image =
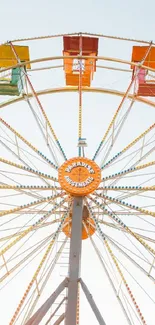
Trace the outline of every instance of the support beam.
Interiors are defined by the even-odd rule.
[[[102,316],[93,298],[84,282],[83,283],[82,279],[80,279],[80,283],[82,288],[89,303],[97,319],[99,324],[102,325],[106,325],[105,321],[104,321]]]
[[[65,313],[63,313],[57,320],[53,325],[58,325],[63,321],[65,317]]]
[[[55,316],[56,313],[62,305],[63,303],[66,299],[66,297],[64,297],[57,307],[52,314],[45,324],[46,325],[50,324],[51,319]]]
[[[66,278],[57,288],[54,292],[46,301],[38,310],[28,321],[25,325],[36,325],[40,324],[41,321],[48,311],[56,299],[68,284],[68,279]]]
[[[76,313],[77,309],[78,291],[78,283],[80,275],[81,259],[81,255],[82,233],[82,223],[83,203],[83,199],[82,197],[81,197],[74,198],[73,206],[72,221],[71,239],[70,244],[69,268],[69,273],[68,294],[68,299],[67,304],[65,321],[65,325],[76,325]]]

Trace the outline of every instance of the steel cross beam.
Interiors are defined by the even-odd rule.
[[[68,293],[68,298],[66,310],[65,325],[76,325],[76,314],[77,310],[78,294],[78,283],[80,275],[81,261],[81,257],[82,235],[82,224],[83,202],[83,198],[81,197],[76,197],[73,202],[72,221],[71,237],[70,244],[69,268],[69,272]]]
[[[65,317],[65,313],[63,313],[57,320],[53,325],[58,325],[63,321]]]
[[[57,288],[54,292],[46,301],[38,310],[28,321],[25,325],[36,325],[40,324],[41,321],[48,311],[56,299],[65,288],[68,284],[68,279],[66,278]]]
[[[66,299],[66,297],[64,297],[59,304],[50,317],[45,324],[46,325],[50,324],[51,320],[55,315],[56,313],[62,305],[63,303]]]
[[[99,324],[102,325],[106,325],[105,321],[104,321],[102,316],[92,296],[84,282],[83,283],[82,279],[80,279],[80,283],[82,288],[89,303],[97,319]]]

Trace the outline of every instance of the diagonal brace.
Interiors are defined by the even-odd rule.
[[[38,310],[28,321],[25,325],[36,325],[40,324],[41,321],[48,311],[56,299],[64,289],[64,288],[68,286],[68,279],[66,278],[57,288],[54,292],[45,302]]]
[[[65,317],[65,313],[63,313],[56,321],[53,325],[58,325],[63,321]]]
[[[105,321],[104,321],[102,316],[93,298],[84,282],[83,282],[81,278],[80,281],[79,281],[83,290],[88,301],[97,319],[99,324],[102,325],[106,325]]]

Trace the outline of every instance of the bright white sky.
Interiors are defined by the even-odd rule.
[[[155,5],[153,0],[145,2],[139,1],[89,0],[80,0],[76,2],[70,0],[62,1],[46,1],[28,0],[24,2],[17,0],[8,2],[1,0],[0,43],[15,39],[54,34],[60,34],[76,32],[86,32],[126,37],[150,41],[155,39],[154,34],[155,26],[154,13]],[[82,276],[96,300],[107,325],[119,324],[124,325],[128,324],[120,308],[104,273],[88,240],[84,244],[82,270]],[[77,94],[59,94],[40,98],[68,156],[68,157],[76,156],[77,134],[77,117],[78,101]],[[85,123],[83,136],[88,139],[88,156],[91,158],[113,115],[120,101],[119,97],[115,98],[105,95],[102,102],[102,95],[84,94],[83,99],[84,105],[83,119]],[[34,272],[39,259],[22,274],[18,275],[7,287],[5,291],[0,291],[1,320],[0,325],[7,325],[24,291]],[[30,114],[25,108],[26,103],[18,103],[9,107],[2,111],[2,116],[38,147],[41,143],[42,152],[47,152],[41,139]],[[124,146],[153,123],[155,116],[152,108],[148,108],[147,114],[145,105],[136,104],[136,113],[132,112],[121,138],[116,146],[116,152],[120,151]],[[130,75],[115,74],[105,71],[99,72],[93,82],[93,86],[103,87],[125,91],[130,80]],[[132,48],[130,44],[102,40],[99,45],[100,54],[130,60]],[[30,77],[37,90],[65,85],[62,71],[53,71],[48,74],[44,72],[38,76],[30,73]],[[30,44],[30,57],[34,59],[45,56],[62,55],[62,43],[57,39],[53,41]],[[154,303],[147,299],[131,278],[130,283],[143,313],[147,321],[147,325],[154,325]],[[88,324],[95,325],[97,322],[82,295],[81,300],[81,320],[80,325]],[[140,282],[155,300],[155,292],[147,278],[124,260],[125,264]],[[50,280],[42,301],[42,303],[62,280],[55,272]],[[132,245],[122,236],[122,242],[132,250]],[[139,221],[130,219],[131,225],[139,227]],[[141,198],[136,202],[141,208],[145,205]],[[3,155],[11,160],[12,156],[5,156],[6,152],[3,148]],[[145,222],[140,221],[142,229],[146,226]],[[97,243],[102,251],[102,246],[98,239]],[[111,169],[109,173],[117,172],[118,170]],[[153,232],[154,226],[147,226]],[[116,234],[109,230],[109,236]],[[133,324],[137,325],[141,324],[136,320]],[[44,239],[47,234],[45,230],[43,231]],[[118,232],[115,239],[120,239]],[[17,198],[15,204],[20,205]],[[147,204],[151,205],[148,198]],[[59,269],[58,273],[64,273]],[[130,202],[135,204],[134,199]],[[35,239],[31,243],[35,244]],[[17,321],[17,325],[22,324]],[[59,64],[58,60],[55,64]]]
[[[24,36],[52,34],[64,33],[80,31],[85,31],[124,36],[150,40],[154,39],[154,2],[150,0],[146,3],[138,0],[136,1],[124,2],[120,0],[116,2],[111,0],[109,1],[78,1],[78,4],[72,1],[36,1],[27,1],[22,3],[19,1],[11,2],[7,3],[2,0],[1,3],[1,12],[0,31],[1,39],[5,41],[11,38],[19,38]]]

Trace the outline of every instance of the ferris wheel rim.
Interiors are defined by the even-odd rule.
[[[108,56],[107,57],[103,56],[92,56],[80,55],[74,56],[73,54],[72,59],[80,59],[78,60],[87,59],[94,59],[104,61],[114,62],[127,65],[133,66],[138,68],[142,68],[152,72],[155,72],[155,68],[152,68],[141,63],[137,63],[129,60],[125,60],[117,58],[113,58]],[[6,68],[1,69],[0,73],[5,72],[13,68],[21,67],[25,66],[29,64],[34,64],[42,62],[52,61],[59,60],[68,59],[68,56],[65,56],[62,55],[58,56],[44,57],[26,61],[17,63],[17,64],[10,66]],[[31,69],[27,70],[30,71],[31,71]]]
[[[63,93],[74,92],[78,92],[78,87],[76,86],[67,86],[65,87],[51,88],[47,88],[42,90],[36,91],[37,96],[51,95],[57,93]],[[91,88],[86,87],[82,87],[82,91],[88,93],[98,93],[116,96],[120,97],[124,97],[125,93],[126,92],[124,92],[117,90],[103,88],[97,87],[89,87]],[[128,97],[131,100],[135,99],[135,102],[139,102],[143,104],[145,104],[152,107],[155,107],[155,102],[152,101],[140,96],[136,96],[133,94],[129,94]],[[25,100],[25,97],[23,96],[19,96],[19,97],[0,103],[0,108],[2,108],[6,106],[10,106],[11,105]],[[33,94],[32,93],[28,93],[27,96],[28,98],[32,98],[33,96]]]

